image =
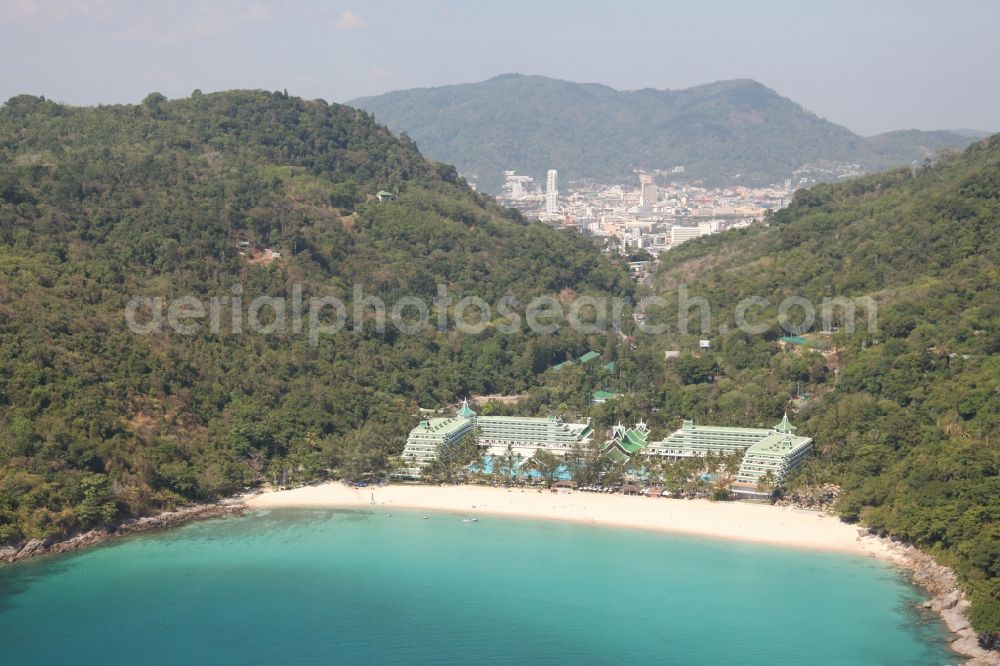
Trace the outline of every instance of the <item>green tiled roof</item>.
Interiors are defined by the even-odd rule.
[[[812,444],[812,438],[791,435],[780,433],[773,433],[759,442],[748,448],[748,453],[769,454],[774,454],[783,455],[797,451],[804,447]]]
[[[582,363],[587,363],[600,357],[600,354],[594,351],[589,351],[577,359]]]
[[[713,433],[724,433],[728,432],[750,434],[758,434],[762,437],[768,433],[767,429],[762,428],[742,427],[719,426],[701,425],[695,425],[691,420],[685,420],[682,425],[681,431],[697,431]]]
[[[783,417],[782,421],[778,424],[773,427],[773,429],[779,432],[789,434],[795,431],[796,427],[791,424],[788,419],[787,412],[786,412]]]
[[[625,428],[621,425],[615,426],[613,438],[606,443],[602,449],[603,453],[617,459],[616,452],[623,457],[629,457],[646,447],[649,431],[641,421],[635,428]]]
[[[617,397],[617,394],[612,392],[601,390],[597,390],[592,395],[592,400],[609,400]]]
[[[626,440],[621,442],[621,446],[624,450],[630,454],[633,454],[645,447],[644,444]]]
[[[610,372],[614,372],[617,370],[617,366],[615,361],[612,361],[602,366],[603,369],[608,371]]]
[[[611,448],[605,450],[604,454],[606,455],[614,461],[620,463],[627,461],[629,457],[618,449],[614,447],[609,447]]]
[[[451,434],[465,427],[468,422],[466,419],[451,417],[433,418],[421,421],[419,425],[411,431],[411,434],[419,432],[424,433],[434,433],[442,436]]]
[[[457,412],[457,416],[461,417],[470,418],[474,417],[478,414],[469,407],[467,399],[464,399],[461,408]]]
[[[554,365],[553,367],[554,369],[559,370],[567,366],[569,366],[573,365],[573,361],[566,361],[561,363]]]
[[[641,431],[636,429],[631,428],[626,430],[622,439],[622,446],[631,453],[633,453],[645,447],[647,443],[646,438],[647,433]]]
[[[821,340],[810,339],[800,336],[784,336],[778,339],[789,344],[811,347],[823,349],[827,347],[826,343]]]

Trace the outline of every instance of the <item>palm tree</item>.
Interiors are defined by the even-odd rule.
[[[558,457],[548,450],[538,449],[533,457],[524,465],[526,467],[530,466],[541,475],[547,485],[553,484],[558,473],[561,461]]]
[[[505,453],[499,456],[494,456],[494,473],[497,481],[503,485],[510,485],[512,482],[512,478],[516,471],[515,462],[515,455],[513,451],[512,446],[508,444]]]
[[[713,482],[713,498],[721,500],[730,498],[730,488],[734,481],[728,472],[720,472]]]
[[[644,460],[646,468],[648,480],[650,484],[657,484],[661,482],[664,477],[663,460],[657,456],[646,456]]]
[[[759,492],[767,494],[769,498],[772,496],[776,487],[776,479],[773,470],[767,470],[766,473],[757,479],[757,488]]]

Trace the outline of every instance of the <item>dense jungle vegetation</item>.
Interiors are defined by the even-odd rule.
[[[322,477],[329,468],[344,476],[389,472],[420,407],[435,407],[470,393],[512,393],[538,382],[537,375],[565,353],[604,343],[566,330],[559,335],[505,334],[492,322],[475,335],[435,326],[441,313],[454,319],[456,299],[472,294],[493,305],[506,295],[523,304],[534,296],[628,295],[632,288],[626,269],[611,263],[585,238],[528,222],[467,188],[450,166],[428,162],[407,139],[397,139],[362,110],[259,91],[195,94],[173,102],[153,93],[139,105],[74,108],[29,95],[10,99],[0,114],[0,544],[63,535],[189,502],[221,497],[263,480],[288,483]],[[405,296],[428,302],[430,326],[406,335],[390,322],[381,327],[372,307],[360,309],[359,323],[310,341],[309,299],[333,296],[352,309],[364,299],[381,298],[389,310]],[[219,298],[221,323],[214,333],[208,319],[182,318],[199,331],[185,336],[165,323],[161,333],[136,334],[126,325],[125,306],[136,297],[175,299],[187,295],[207,307]],[[251,303],[259,296],[286,298],[285,325],[266,335],[250,330]],[[292,300],[299,288],[305,304],[301,332],[292,325]],[[151,324],[154,310],[148,302],[134,313],[137,323]],[[276,323],[276,308],[255,309],[264,327]],[[446,288],[453,305],[431,305],[440,284]],[[242,299],[239,331],[230,322],[235,297]],[[420,313],[413,307],[399,311],[408,324]],[[333,324],[329,308],[320,323]]]

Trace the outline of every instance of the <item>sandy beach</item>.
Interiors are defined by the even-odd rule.
[[[567,521],[603,526],[660,531],[808,549],[885,557],[888,553],[885,546],[873,540],[859,538],[858,528],[841,522],[837,517],[814,511],[738,502],[718,502],[590,493],[578,491],[540,492],[536,489],[509,489],[475,486],[441,486],[391,485],[379,487],[353,488],[337,482],[291,490],[262,493],[246,499],[247,507],[260,508],[324,506],[370,508],[386,509],[412,509],[453,512],[471,517],[484,514]]]

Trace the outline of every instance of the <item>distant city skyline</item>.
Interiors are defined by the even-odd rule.
[[[513,0],[482,5],[451,0],[342,2],[311,0],[181,0],[166,4],[129,3],[124,0],[0,0],[0,100],[25,92],[75,104],[137,102],[154,90],[170,97],[234,88],[287,89],[291,94],[340,102],[397,89],[479,81],[511,71],[608,85],[617,89],[681,88],[733,78],[753,78],[821,116],[865,135],[899,129],[965,129],[1000,131],[996,109],[1000,107],[1000,47],[993,33],[1000,17],[1000,3],[973,0],[945,5],[928,1],[871,3],[851,0],[817,8],[801,2],[772,2],[759,6],[733,0],[678,5],[630,0],[565,4]]]

